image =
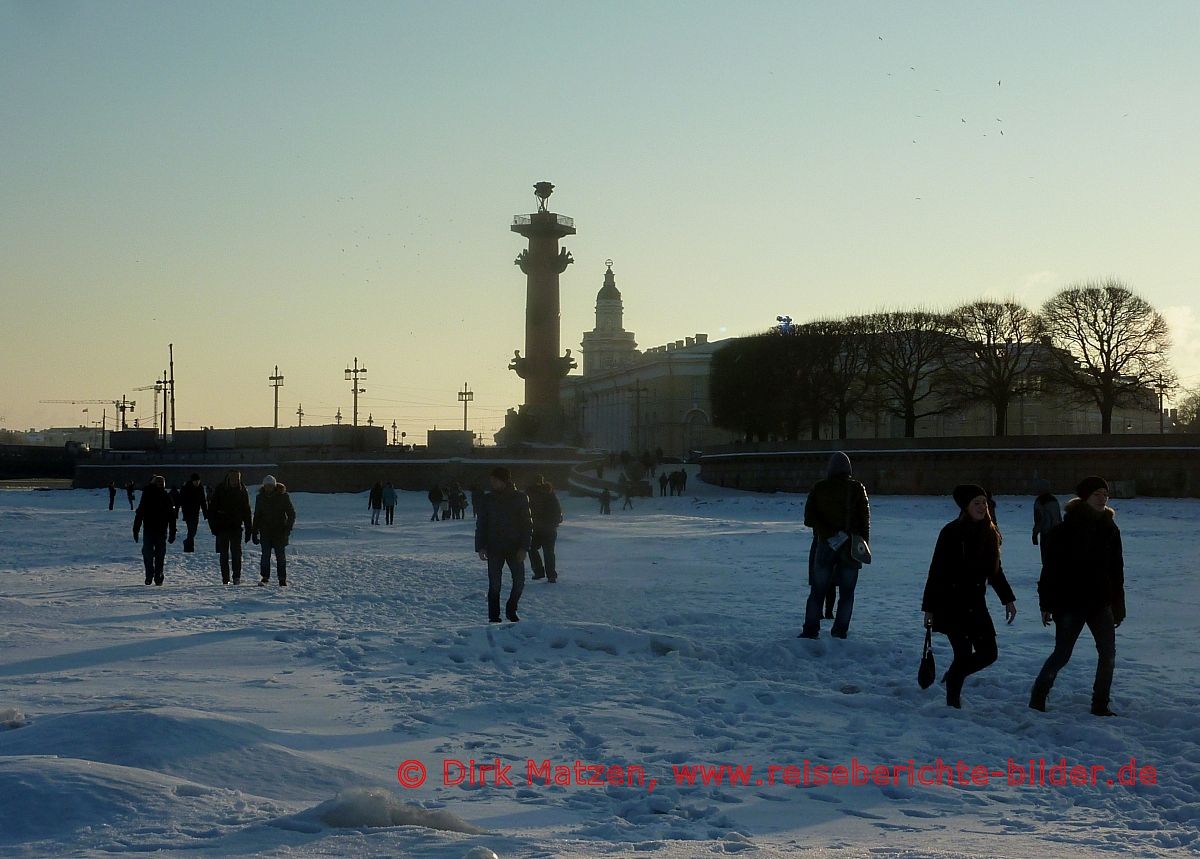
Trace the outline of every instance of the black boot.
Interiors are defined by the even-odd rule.
[[[961,691],[963,683],[962,678],[948,677],[946,687],[946,702],[948,706],[961,710]]]
[[[1036,686],[1032,691],[1028,707],[1041,712],[1046,712],[1046,706],[1048,694],[1048,690],[1039,690]]]
[[[1114,717],[1118,715],[1111,710],[1107,704],[1101,704],[1093,703],[1090,711],[1092,715],[1104,717]]]

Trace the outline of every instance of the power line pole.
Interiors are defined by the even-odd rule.
[[[303,409],[302,404],[298,404],[298,408],[296,412],[298,419],[298,426],[303,426],[303,421],[304,413]]]
[[[396,420],[394,419],[391,427],[392,431],[392,445],[396,446],[398,442],[397,433],[398,428]]]
[[[342,419],[342,415],[339,407],[335,416],[335,420],[337,425],[341,425]]]
[[[1167,386],[1165,380],[1160,377],[1156,379],[1155,388],[1158,394],[1158,406],[1160,430],[1160,434],[1165,434],[1165,413],[1164,408],[1165,404],[1164,399]]]
[[[279,388],[283,386],[284,376],[279,373],[278,365],[275,365],[275,373],[269,377],[270,386],[274,388],[274,428],[278,429],[279,409]]]
[[[468,430],[468,418],[467,411],[469,402],[473,401],[473,391],[469,390],[468,384],[464,381],[464,386],[462,391],[458,392],[458,400],[463,403],[464,414],[463,423],[463,428],[464,432]]]
[[[172,440],[175,434],[176,423],[175,400],[175,386],[173,356],[173,344],[169,344],[170,387],[170,414],[171,432]]]
[[[368,415],[367,424],[369,426],[373,426],[373,413]]]
[[[116,404],[120,415],[120,423],[122,431],[127,430],[127,426],[126,413],[134,411],[136,405],[136,401],[126,401],[126,396],[123,394],[121,401]]]
[[[353,368],[346,368],[345,373],[345,379],[352,382],[353,404],[353,426],[357,426],[358,422],[358,397],[360,393],[365,393],[365,389],[359,387],[359,377],[366,374],[367,370],[365,366],[359,368],[357,356],[355,357]]]

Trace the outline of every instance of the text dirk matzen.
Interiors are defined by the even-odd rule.
[[[1107,775],[1105,766],[1068,763],[1065,757],[1055,761],[1042,758],[1019,761],[1009,758],[1001,769],[940,759],[924,764],[911,760],[901,763],[868,765],[853,757],[848,765],[813,763],[805,759],[801,765],[772,765],[756,770],[752,765],[671,765],[671,783],[678,787],[703,786],[882,786],[906,784],[910,786],[964,785],[983,786],[997,783],[1025,787],[1128,786],[1157,784],[1157,769],[1131,759],[1116,771],[1115,778]],[[493,758],[490,763],[445,758],[440,769],[442,786],[497,787],[534,786],[637,787],[653,793],[659,781],[647,775],[643,765],[611,765],[582,762],[556,763],[548,759],[527,759],[523,766]],[[398,782],[407,789],[425,786],[429,774],[423,762],[410,758],[397,767]]]

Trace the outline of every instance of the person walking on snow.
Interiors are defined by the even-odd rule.
[[[179,505],[187,530],[183,543],[183,552],[192,553],[195,549],[195,536],[197,532],[200,517],[208,518],[208,507],[205,490],[200,481],[200,474],[192,473],[189,480],[180,492]]]
[[[142,532],[142,554],[145,570],[145,584],[161,586],[164,580],[164,568],[166,545],[176,540],[176,521],[175,510],[165,486],[165,478],[156,474],[149,485],[144,489],[136,511],[133,526],[133,536],[135,543],[139,541],[139,531]]]
[[[278,584],[281,588],[287,585],[286,561],[286,548],[296,520],[296,512],[284,485],[269,474],[263,481],[262,486],[256,498],[252,523],[252,540],[261,546],[260,573],[259,586],[265,586],[270,580],[272,551],[276,559]]]
[[[397,501],[397,493],[391,481],[388,481],[383,490],[383,503],[384,507],[386,524],[390,525],[394,524],[394,514]]]
[[[539,475],[536,482],[530,489],[528,495],[532,521],[533,533],[529,555],[534,580],[546,578],[549,584],[557,582],[557,577],[555,546],[557,538],[557,530],[563,519],[561,504],[555,493],[552,485]]]
[[[430,489],[427,496],[433,508],[433,512],[430,521],[438,521],[440,516],[440,512],[443,499],[443,493],[440,487],[436,485]]]
[[[611,515],[611,505],[612,495],[609,489],[606,486],[599,497],[600,505],[600,513],[603,515]]]
[[[832,455],[828,465],[826,478],[815,483],[805,503],[804,525],[812,530],[812,543],[809,554],[809,575],[810,593],[806,604],[804,624],[799,637],[817,639],[828,592],[836,585],[840,595],[830,634],[845,640],[853,611],[855,589],[862,564],[851,556],[852,534],[869,541],[870,517],[867,493],[862,483],[853,479],[850,459],[840,450]]]
[[[109,509],[111,512],[114,508],[115,500],[117,493],[117,488],[114,482],[110,482],[108,486]]]
[[[222,584],[230,584],[232,567],[232,582],[236,585],[240,583],[242,567],[242,545],[252,539],[252,516],[247,489],[242,483],[240,471],[233,470],[228,472],[225,480],[215,488],[209,501],[208,521],[210,529],[216,538],[216,550],[219,554]]]
[[[1056,526],[1062,521],[1062,512],[1057,498],[1050,491],[1048,481],[1043,481],[1043,485],[1035,501],[1033,509],[1033,520],[1032,541],[1034,545],[1038,545],[1041,537],[1040,548],[1042,564],[1046,564],[1046,554],[1044,537]]]
[[[383,506],[383,483],[378,481],[371,488],[369,494],[368,505],[372,512],[371,521],[371,525],[378,525]]]
[[[977,485],[965,484],[953,489],[953,497],[960,510],[960,516],[942,528],[936,543],[922,600],[925,626],[948,636],[955,656],[945,677],[947,706],[961,709],[961,691],[966,677],[992,664],[997,658],[996,631],[985,601],[987,585],[991,585],[1004,606],[1006,622],[1011,624],[1017,615],[1014,595],[1000,564],[1001,537],[990,514],[986,490]]]
[[[531,545],[533,528],[528,497],[513,485],[508,468],[496,467],[490,474],[492,491],[486,494],[476,522],[475,549],[480,559],[487,562],[489,584],[487,598],[489,622],[500,623],[500,597],[503,579],[503,568],[507,564],[512,578],[512,587],[505,608],[506,618],[513,623],[519,621],[517,611],[525,576],[524,563]]]
[[[131,480],[126,483],[125,488],[131,512],[135,507],[135,483]]]
[[[1055,645],[1034,683],[1029,705],[1034,710],[1045,711],[1048,696],[1058,673],[1069,662],[1075,644],[1084,626],[1088,627],[1096,644],[1098,659],[1091,704],[1091,714],[1106,717],[1116,715],[1109,707],[1112,680],[1115,664],[1115,632],[1126,616],[1122,538],[1115,521],[1115,512],[1108,506],[1109,490],[1107,482],[1100,476],[1084,478],[1076,488],[1076,497],[1067,503],[1063,521],[1043,537],[1044,564],[1038,586],[1042,623],[1055,625]]]

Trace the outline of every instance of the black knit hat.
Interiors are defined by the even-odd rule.
[[[973,499],[980,496],[987,496],[987,492],[983,487],[973,484],[962,484],[955,487],[952,494],[954,501],[960,509],[965,510]]]
[[[494,478],[506,484],[511,483],[511,475],[509,469],[502,466],[493,468],[490,474]]]
[[[1091,494],[1100,489],[1109,490],[1108,483],[1102,478],[1098,476],[1089,476],[1080,481],[1076,488],[1076,494],[1083,499],[1087,499]]]

